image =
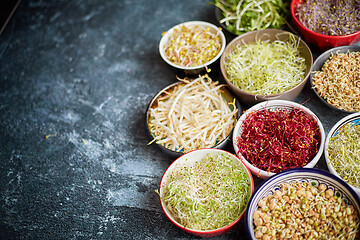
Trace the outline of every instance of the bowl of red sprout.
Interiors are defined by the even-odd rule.
[[[159,51],[162,58],[174,71],[180,74],[184,73],[187,75],[197,75],[209,70],[217,61],[220,57],[226,46],[226,40],[222,29],[208,22],[200,21],[189,21],[177,25],[164,32],[159,44]]]
[[[360,111],[346,116],[340,120],[332,127],[327,136],[325,143],[324,152],[325,158],[329,171],[343,180],[348,184],[360,195]]]
[[[301,38],[287,31],[276,29],[266,29],[246,33],[235,38],[228,44],[220,60],[220,67],[222,75],[229,87],[237,96],[240,102],[245,105],[250,106],[262,101],[277,99],[284,100],[293,100],[300,94],[309,77],[313,62],[312,54],[309,48]]]
[[[260,178],[265,179],[287,169],[297,168],[302,167],[307,168],[311,168],[315,166],[319,160],[323,152],[325,139],[325,132],[322,124],[318,117],[308,108],[300,104],[291,101],[283,100],[272,100],[259,103],[250,108],[241,115],[233,131],[233,146],[235,153],[239,156],[254,175]]]
[[[275,239],[346,239],[356,240],[360,238],[360,199],[353,189],[341,179],[334,175],[324,170],[312,168],[296,168],[283,171],[270,178],[265,181],[257,188],[249,202],[245,217],[245,227],[248,238],[252,240]]]
[[[349,1],[345,0],[306,0],[308,1],[300,0],[292,0],[290,8],[292,18],[292,22],[295,28],[308,44],[318,48],[321,50],[326,50],[330,48],[346,45],[350,45],[360,41],[360,1],[358,0]]]
[[[165,214],[173,224],[186,232],[197,236],[206,237],[212,237],[221,235],[233,229],[242,218],[244,216],[248,202],[254,190],[254,184],[252,176],[248,169],[237,156],[229,152],[218,149],[200,149],[186,153],[175,160],[168,168],[165,172],[161,180],[158,192],[161,206]]]
[[[322,102],[330,108],[346,113],[360,112],[360,73],[359,75],[360,67],[360,45],[350,45],[348,46],[342,46],[330,49],[321,54],[314,62],[312,71],[310,75],[310,81],[312,89]]]

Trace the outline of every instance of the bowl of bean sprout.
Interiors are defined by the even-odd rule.
[[[178,73],[185,73],[185,75],[196,75],[208,71],[217,62],[225,48],[226,44],[225,35],[220,28],[210,23],[202,21],[190,21],[179,24],[164,32],[159,44],[159,51],[162,58],[168,65]]]
[[[292,0],[290,8],[293,24],[295,28],[308,44],[318,48],[323,51],[335,47],[346,45],[350,45],[360,41],[360,1],[358,0],[351,1],[343,0],[322,0],[318,1],[312,0]]]
[[[165,153],[173,157],[178,157],[185,153],[196,149],[205,148],[224,148],[230,143],[232,131],[241,113],[241,106],[226,85],[213,80],[206,74],[193,79],[187,78],[182,79],[166,87],[157,93],[149,103],[146,114],[146,122],[147,128],[150,138],[149,144],[155,144]]]
[[[158,192],[161,206],[165,214],[171,222],[181,229],[191,234],[202,237],[212,237],[221,235],[233,229],[242,218],[244,216],[248,202],[254,190],[254,183],[251,173],[238,157],[231,153],[220,149],[199,149],[187,153],[181,156],[174,161],[165,172],[161,180]]]
[[[227,46],[220,60],[220,67],[222,75],[231,90],[235,93],[242,104],[250,106],[263,101],[278,99],[279,100],[293,100],[300,94],[309,77],[313,62],[313,57],[311,52],[305,42],[296,35],[284,30],[274,29],[267,29],[249,32],[239,36],[232,40]]]
[[[346,182],[360,195],[360,113],[353,113],[343,118],[334,125],[327,136],[324,151],[325,159],[330,172],[339,177]]]
[[[270,178],[265,181],[256,189],[249,202],[245,217],[245,226],[248,238],[252,240],[275,239],[348,239],[355,240],[360,238],[360,201],[359,197],[352,188],[341,179],[334,175],[326,171],[313,168],[297,168],[283,171]]]
[[[234,151],[250,170],[254,176],[265,179],[285,170],[295,168],[312,168],[316,165],[323,153],[325,138],[325,132],[322,124],[318,117],[309,109],[301,104],[290,101],[282,100],[272,100],[259,103],[251,107],[241,115],[234,128],[232,139]]]
[[[323,103],[329,107],[345,113],[360,112],[360,73],[359,75],[360,67],[360,45],[351,45],[349,46],[342,46],[330,49],[321,54],[315,61],[310,76],[310,82],[313,90]]]

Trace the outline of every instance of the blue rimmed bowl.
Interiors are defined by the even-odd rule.
[[[263,182],[256,190],[252,196],[249,203],[245,216],[245,226],[247,234],[249,239],[256,240],[254,229],[255,229],[254,223],[254,219],[253,214],[259,209],[258,205],[259,201],[271,194],[274,194],[276,190],[278,190],[282,184],[286,183],[299,182],[307,182],[316,187],[321,184],[325,185],[327,189],[332,189],[335,196],[340,197],[344,200],[345,204],[349,204],[353,205],[358,215],[360,211],[360,198],[356,193],[348,184],[338,177],[326,171],[318,169],[310,168],[296,168],[290,169],[277,174]]]
[[[348,115],[337,122],[331,129],[328,134],[326,138],[324,150],[325,159],[329,170],[330,172],[338,177],[343,179],[343,176],[340,176],[331,163],[331,162],[329,158],[329,142],[331,138],[335,136],[340,132],[341,132],[346,125],[360,125],[360,112],[356,113],[355,113]],[[350,185],[356,192],[360,197],[360,188],[352,185]]]

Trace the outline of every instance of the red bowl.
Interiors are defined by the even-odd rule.
[[[295,14],[296,9],[298,5],[304,3],[304,0],[292,0],[290,8],[293,24],[295,28],[308,44],[317,47],[321,50],[326,50],[334,47],[346,45],[350,45],[360,41],[360,31],[351,34],[338,36],[333,36],[320,34],[310,30],[300,23]]]

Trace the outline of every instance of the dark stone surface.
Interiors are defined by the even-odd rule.
[[[158,45],[162,32],[181,22],[192,20],[203,20],[216,24],[214,7],[206,1],[197,0],[187,1],[130,0],[116,1],[47,1],[23,1],[0,37],[0,239],[195,239],[170,223],[162,212],[155,191],[166,168],[173,160],[153,146],[148,146],[145,127],[145,110],[152,97],[162,88],[176,81],[175,75],[162,60],[158,52]],[[320,118],[327,132],[344,114],[326,108],[311,91],[309,83],[296,101],[312,109]],[[236,229],[216,239],[245,239],[243,221]],[[218,69],[213,69],[211,76],[217,80],[220,75]],[[317,167],[327,168],[322,157]],[[228,43],[232,36],[227,35]],[[258,185],[262,180],[256,179]]]

